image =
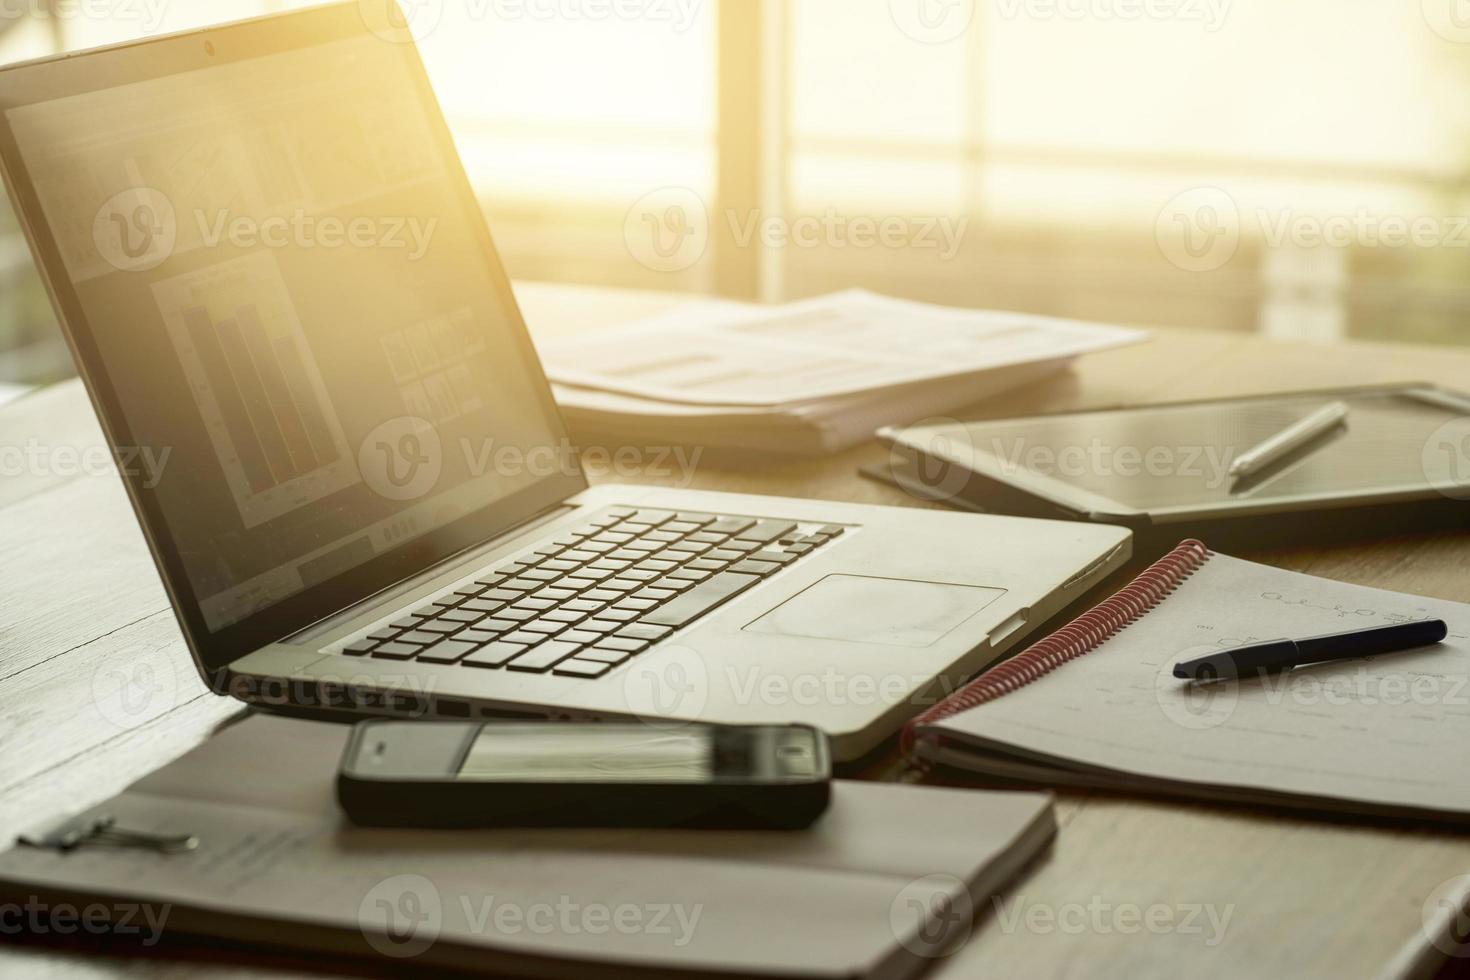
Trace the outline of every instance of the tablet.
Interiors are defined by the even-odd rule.
[[[914,493],[986,509],[1009,510],[1022,498],[1044,512],[1093,521],[1134,525],[1164,525],[1328,509],[1470,501],[1470,396],[1426,383],[1292,393],[1033,417],[881,430],[878,436],[893,449],[893,476]],[[1336,400],[1348,405],[1347,421],[1250,476],[1232,477],[1229,469],[1236,458]]]

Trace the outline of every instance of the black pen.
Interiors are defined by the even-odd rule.
[[[1424,620],[1314,637],[1299,640],[1281,639],[1227,650],[1173,666],[1173,675],[1178,678],[1199,681],[1233,679],[1312,664],[1398,652],[1442,642],[1448,634],[1447,624],[1441,620]]]

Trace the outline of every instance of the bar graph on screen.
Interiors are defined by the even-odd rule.
[[[361,476],[273,255],[263,252],[161,281],[151,288],[245,527],[254,527],[358,482]]]

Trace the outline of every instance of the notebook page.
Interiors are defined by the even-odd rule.
[[[939,723],[943,732],[999,744],[1008,751],[1045,756],[1066,765],[1099,768],[1147,778],[1451,811],[1470,812],[1470,783],[1457,777],[1457,766],[1470,736],[1470,606],[1339,583],[1216,555],[1154,610],[1093,651],[1024,688]],[[1451,634],[1445,643],[1409,652],[1303,668],[1269,679],[1193,686],[1172,676],[1173,664],[1224,648],[1285,637],[1296,638],[1427,618],[1445,619]]]

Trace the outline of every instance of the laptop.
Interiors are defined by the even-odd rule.
[[[0,69],[0,158],[8,187],[199,671],[212,691],[254,704],[342,713],[430,718],[643,719],[651,723],[813,723],[828,731],[837,759],[856,758],[1078,597],[1129,557],[1130,532],[1114,527],[659,487],[587,484],[407,27],[376,4],[348,2]]]

